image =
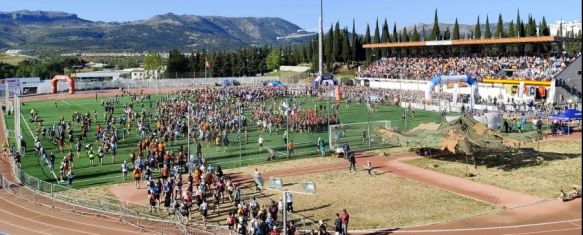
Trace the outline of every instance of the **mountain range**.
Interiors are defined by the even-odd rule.
[[[76,14],[61,12],[39,11],[16,11],[14,12],[0,12],[0,49],[24,49],[37,51],[52,50],[71,52],[81,51],[86,52],[121,52],[167,51],[174,48],[184,51],[190,51],[196,49],[234,49],[247,46],[254,46],[296,44],[307,41],[310,37],[295,39],[278,40],[276,37],[305,34],[300,27],[283,19],[275,17],[232,17],[210,16],[176,15],[171,13],[155,16],[145,20],[125,22],[111,22],[91,21],[79,18]]]
[[[125,22],[113,22],[91,21],[80,18],[75,14],[62,12],[40,11],[30,11],[0,12],[0,50],[13,49],[22,49],[36,51],[85,52],[127,52],[168,51],[175,48],[185,52],[200,49],[214,50],[221,49],[234,49],[249,46],[275,46],[287,44],[297,45],[308,41],[311,37],[304,37],[281,40],[276,39],[283,36],[308,34],[295,24],[277,17],[232,17],[210,16],[178,15],[171,13],[155,16],[145,20],[141,20]],[[460,24],[460,37],[473,31],[474,25]],[[422,37],[424,27],[426,33],[430,33],[433,24],[415,24]],[[453,24],[444,24],[439,24],[442,33],[447,28],[453,31]],[[407,27],[408,32],[413,32],[413,25]],[[495,24],[490,24],[491,30],[495,31]],[[388,26],[391,33],[393,26]],[[375,27],[371,25],[371,33]],[[509,27],[506,22],[503,27]],[[402,30],[401,26],[398,31]]]

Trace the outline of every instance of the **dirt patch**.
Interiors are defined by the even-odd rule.
[[[414,133],[419,131],[430,130],[437,130],[440,126],[440,124],[436,123],[424,123],[420,124],[416,127],[408,131],[407,133]]]

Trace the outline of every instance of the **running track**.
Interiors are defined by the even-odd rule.
[[[405,228],[390,228],[374,231],[355,231],[351,234],[491,234],[581,234],[581,199],[568,202],[551,201],[532,204],[540,199],[509,191],[503,193],[519,199],[495,197],[480,195],[480,191],[471,190],[467,191],[455,191],[468,185],[447,184],[426,181],[436,175],[425,172],[414,172],[422,169],[410,166],[401,162],[407,158],[380,161],[378,157],[364,156],[360,155],[357,159],[359,165],[363,166],[368,157],[376,168],[382,171],[451,191],[458,194],[494,204],[510,206],[515,208],[496,213],[489,214],[433,225]],[[130,226],[111,219],[58,210],[25,202],[9,194],[5,190],[0,190],[0,233],[17,234],[57,234],[61,235],[74,234],[146,234]],[[265,172],[266,177],[271,175],[284,176],[319,172],[323,170],[345,169],[348,165],[335,164],[324,166],[318,166],[319,170],[307,167],[299,168],[285,172]],[[53,99],[93,98],[96,92],[80,92],[75,95],[48,95],[24,98],[25,101]],[[0,171],[7,175],[9,167],[4,160],[0,162]],[[3,124],[0,124],[0,140],[6,140]],[[113,91],[100,92],[100,96],[112,96],[119,92]],[[154,89],[144,89],[144,93],[155,93]],[[174,89],[160,89],[161,92],[167,92]],[[4,117],[0,117],[0,122],[3,123]],[[240,179],[245,182],[246,176]],[[462,178],[458,183],[464,183]]]

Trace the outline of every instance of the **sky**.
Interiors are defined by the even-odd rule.
[[[352,20],[355,19],[358,33],[363,33],[367,23],[371,23],[371,32],[378,17],[381,27],[385,17],[391,27],[396,21],[398,28],[419,23],[432,23],[435,9],[437,9],[440,23],[453,23],[457,16],[459,24],[475,24],[478,14],[483,24],[486,15],[490,15],[490,22],[496,22],[500,12],[505,22],[516,18],[517,9],[520,9],[521,18],[525,19],[531,13],[539,23],[544,15],[548,23],[553,23],[559,19],[570,20],[581,20],[581,14],[582,0],[483,0],[479,1],[469,0],[330,0],[324,0],[324,30],[328,28],[330,24],[340,21],[340,26],[352,27]],[[319,0],[313,0],[195,0],[0,0],[0,11],[31,10],[62,11],[76,14],[81,18],[94,21],[129,21],[146,19],[156,15],[168,13],[209,16],[208,15],[241,17],[245,16],[266,17],[279,17],[289,21],[309,31],[317,31],[319,12]]]

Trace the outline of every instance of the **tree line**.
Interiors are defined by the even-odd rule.
[[[364,35],[357,34],[354,19],[350,32],[348,27],[341,27],[339,21],[331,25],[323,37],[323,59],[325,72],[333,72],[342,67],[352,69],[356,66],[373,62],[383,57],[400,56],[458,56],[476,54],[492,56],[503,55],[539,54],[564,50],[560,47],[552,47],[550,43],[534,43],[499,45],[482,45],[447,47],[421,47],[364,49],[362,44],[408,42],[467,39],[478,39],[547,36],[552,34],[544,16],[539,24],[531,14],[526,19],[522,19],[518,10],[516,17],[506,25],[501,14],[498,14],[496,26],[491,28],[489,16],[486,16],[484,25],[478,15],[473,31],[461,34],[460,27],[456,17],[452,30],[440,28],[437,9],[435,10],[433,27],[427,31],[424,26],[420,29],[415,25],[411,28],[404,27],[400,29],[395,22],[391,28],[385,18],[381,26],[377,18],[371,35],[371,27],[367,23]],[[218,50],[214,51],[198,50],[187,53],[183,53],[175,49],[171,50],[167,59],[162,59],[158,54],[150,54],[143,59],[142,64],[147,70],[165,70],[163,77],[168,78],[201,77],[223,77],[260,76],[283,65],[302,65],[311,66],[311,71],[315,72],[318,68],[318,36],[313,36],[307,43],[298,46],[262,47],[250,47],[233,50]],[[14,66],[0,62],[0,78],[37,76],[45,79],[64,72],[68,67],[83,65],[85,61],[77,57],[41,60],[26,60]],[[563,30],[562,23],[556,33],[581,40],[581,31],[577,32]],[[138,65],[136,61],[114,61],[116,68],[124,68]],[[565,49],[574,52],[581,51],[581,43],[565,44]]]

